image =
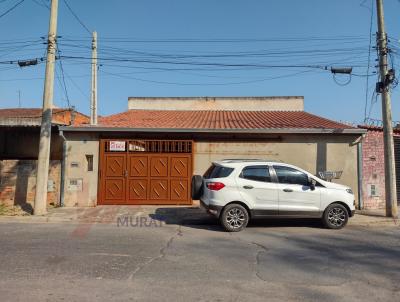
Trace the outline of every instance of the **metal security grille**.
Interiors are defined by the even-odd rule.
[[[140,140],[116,139],[101,140],[99,200],[98,204],[120,205],[127,204],[171,204],[178,205],[191,204],[190,192],[192,171],[192,141]]]
[[[396,174],[396,179],[397,195],[397,200],[399,205],[400,203],[400,137],[394,137],[395,152],[395,156]]]
[[[133,141],[129,141],[129,152],[139,152],[162,153],[192,153],[192,141],[164,141],[156,140],[158,141],[144,140],[135,140]]]
[[[108,140],[103,142],[102,147],[105,152],[136,152],[159,153],[192,153],[192,141],[158,140],[128,140],[130,141],[122,140]],[[115,147],[118,146],[118,149]]]

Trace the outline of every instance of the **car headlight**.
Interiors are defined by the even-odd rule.
[[[348,188],[347,190],[346,188],[346,192],[350,194],[354,194],[352,190],[353,189]]]

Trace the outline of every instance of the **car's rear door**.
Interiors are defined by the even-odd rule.
[[[309,185],[309,178],[307,174],[291,167],[280,165],[272,165],[278,181],[277,188],[278,186],[279,204],[279,215],[288,216],[318,216],[320,213],[321,191],[321,187],[316,186],[313,191]]]
[[[243,168],[237,179],[238,188],[242,197],[252,208],[253,214],[258,216],[269,215],[278,215],[278,196],[277,185],[272,179],[269,166],[265,165],[250,165]]]

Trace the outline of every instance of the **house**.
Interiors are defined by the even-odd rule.
[[[361,208],[366,209],[385,209],[385,182],[384,159],[383,127],[364,125],[360,125],[359,128],[367,130],[362,143],[362,201]],[[398,127],[394,129],[395,160],[396,170],[397,198],[399,204],[400,202],[400,128]]]
[[[351,186],[358,203],[358,159],[361,137],[366,130],[330,120],[304,111],[304,97],[262,97],[168,98],[159,97],[155,98],[128,98],[128,111],[100,118],[98,125],[79,124],[59,126],[60,134],[66,139],[64,180],[64,190],[60,201],[66,206],[81,206],[143,204],[165,204],[184,205],[193,203],[190,197],[191,175],[196,174],[203,174],[213,160],[232,158],[263,158],[291,163],[318,175],[326,176],[338,175],[333,181]]]
[[[13,205],[20,205],[30,213],[34,201],[36,178],[36,164],[38,156],[39,140],[42,110],[39,108],[10,108],[6,109],[0,109],[0,204]],[[89,122],[89,118],[86,116],[69,108],[54,108],[52,111],[52,132],[50,161],[48,191],[48,204],[59,204],[61,189],[61,180],[63,152],[63,138],[59,136],[58,126],[76,125]]]

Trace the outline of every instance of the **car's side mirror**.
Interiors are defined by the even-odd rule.
[[[316,180],[312,178],[309,178],[308,180],[309,186],[312,191],[315,190],[316,184]]]

